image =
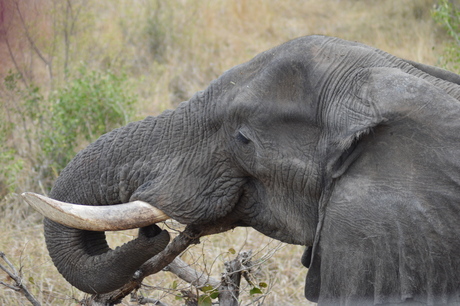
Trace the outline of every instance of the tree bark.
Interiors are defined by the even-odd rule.
[[[19,292],[25,296],[33,306],[39,306],[41,305],[28,289],[27,289],[21,276],[13,265],[6,257],[5,253],[0,252],[0,258],[5,261],[9,268],[6,267],[0,264],[0,269],[7,273],[10,278],[15,282],[15,285],[11,285],[4,282],[0,280],[0,284],[15,291]]]

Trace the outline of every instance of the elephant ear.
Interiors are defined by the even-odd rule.
[[[362,149],[359,145],[359,140],[370,132],[375,127],[386,122],[387,120],[375,100],[370,97],[368,91],[368,85],[372,73],[372,69],[363,69],[356,74],[353,78],[352,85],[347,92],[340,94],[335,98],[322,103],[328,105],[322,105],[320,108],[325,110],[321,117],[325,133],[320,141],[322,142],[319,147],[323,149],[322,155],[326,157],[327,162],[326,167],[327,176],[333,179],[337,178],[344,174],[348,168],[362,153]]]
[[[460,102],[431,83],[395,68],[372,68],[364,70],[362,77],[346,99],[341,99],[328,109],[327,120],[336,117],[336,122],[327,122],[328,134],[323,141],[329,145],[327,149],[329,181],[321,199],[319,210],[320,217],[311,257],[310,266],[306,281],[305,294],[308,299],[326,304],[397,304],[411,301],[423,304],[455,304],[460,302],[460,276],[453,267],[460,267],[460,221],[460,198],[459,194],[460,152],[458,145],[460,141]]]

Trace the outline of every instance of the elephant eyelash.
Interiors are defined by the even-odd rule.
[[[237,137],[236,135],[237,140],[244,144],[248,144],[250,141],[242,132],[238,132]]]

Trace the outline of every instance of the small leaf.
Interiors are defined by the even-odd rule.
[[[183,298],[184,297],[180,295],[176,295],[175,298],[175,300],[182,300]]]
[[[259,285],[261,288],[267,288],[268,286],[268,284],[264,282],[260,282]]]
[[[210,294],[211,299],[215,299],[219,296],[219,292],[218,291],[214,291],[214,292]]]
[[[175,290],[175,288],[176,290],[178,286],[177,281],[174,280],[172,284],[171,289]]]
[[[212,306],[212,301],[209,295],[201,295],[198,299],[198,305],[201,306]]]
[[[236,252],[234,248],[230,248],[228,251],[232,254],[236,254]]]
[[[258,294],[262,294],[262,292],[259,288],[255,287],[253,287],[250,291],[250,295]]]
[[[210,285],[205,285],[207,286],[204,286],[200,289],[204,292],[207,292],[213,290],[214,288]]]
[[[33,277],[29,277],[29,279],[28,279],[30,283],[35,285],[34,278]]]

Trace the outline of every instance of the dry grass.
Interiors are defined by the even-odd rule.
[[[156,114],[191,96],[228,68],[248,60],[261,51],[299,36],[311,34],[324,34],[367,43],[399,56],[430,64],[436,64],[445,37],[432,22],[430,12],[434,0],[369,0],[365,1],[343,0],[289,0],[281,1],[269,0],[157,1],[152,0],[138,1],[119,0],[107,1],[81,1],[73,2],[84,5],[87,13],[81,21],[79,30],[71,49],[74,62],[81,60],[94,67],[110,67],[126,71],[136,87],[140,101],[138,107],[139,117]],[[268,257],[255,274],[256,279],[270,284],[267,296],[259,301],[267,305],[293,305],[308,304],[302,296],[306,271],[299,262],[303,247],[280,244],[250,229],[237,229],[231,232],[202,239],[202,243],[185,253],[184,260],[217,278],[223,270],[223,262],[232,258],[228,248],[254,250],[256,259]],[[44,245],[41,218],[11,193],[0,202],[0,248],[21,270],[27,285],[44,305],[72,305],[85,296],[65,282],[51,263]],[[158,287],[170,288],[176,278],[168,273],[163,272],[149,278],[148,283],[151,287],[142,289],[145,294],[173,305],[180,303],[173,298],[177,291],[153,289]],[[31,63],[36,80],[41,85],[47,84],[45,66],[22,49],[27,46],[23,37],[12,44],[21,54],[24,63]],[[28,164],[18,179],[17,193],[32,189],[39,191],[32,165]],[[0,287],[0,305],[26,305],[27,301],[16,292]],[[132,238],[135,233],[131,231],[110,235],[110,241],[114,246]],[[42,48],[46,49],[48,31],[34,32]],[[48,15],[40,10],[32,10],[38,21],[42,28]],[[248,294],[249,288],[245,287],[242,294],[242,304],[249,304],[255,299]],[[2,44],[0,53],[6,67],[13,67]],[[5,275],[0,272],[0,281],[8,281]],[[56,56],[56,66],[64,59]],[[179,288],[188,287],[180,282]],[[273,255],[272,250],[280,248]]]

